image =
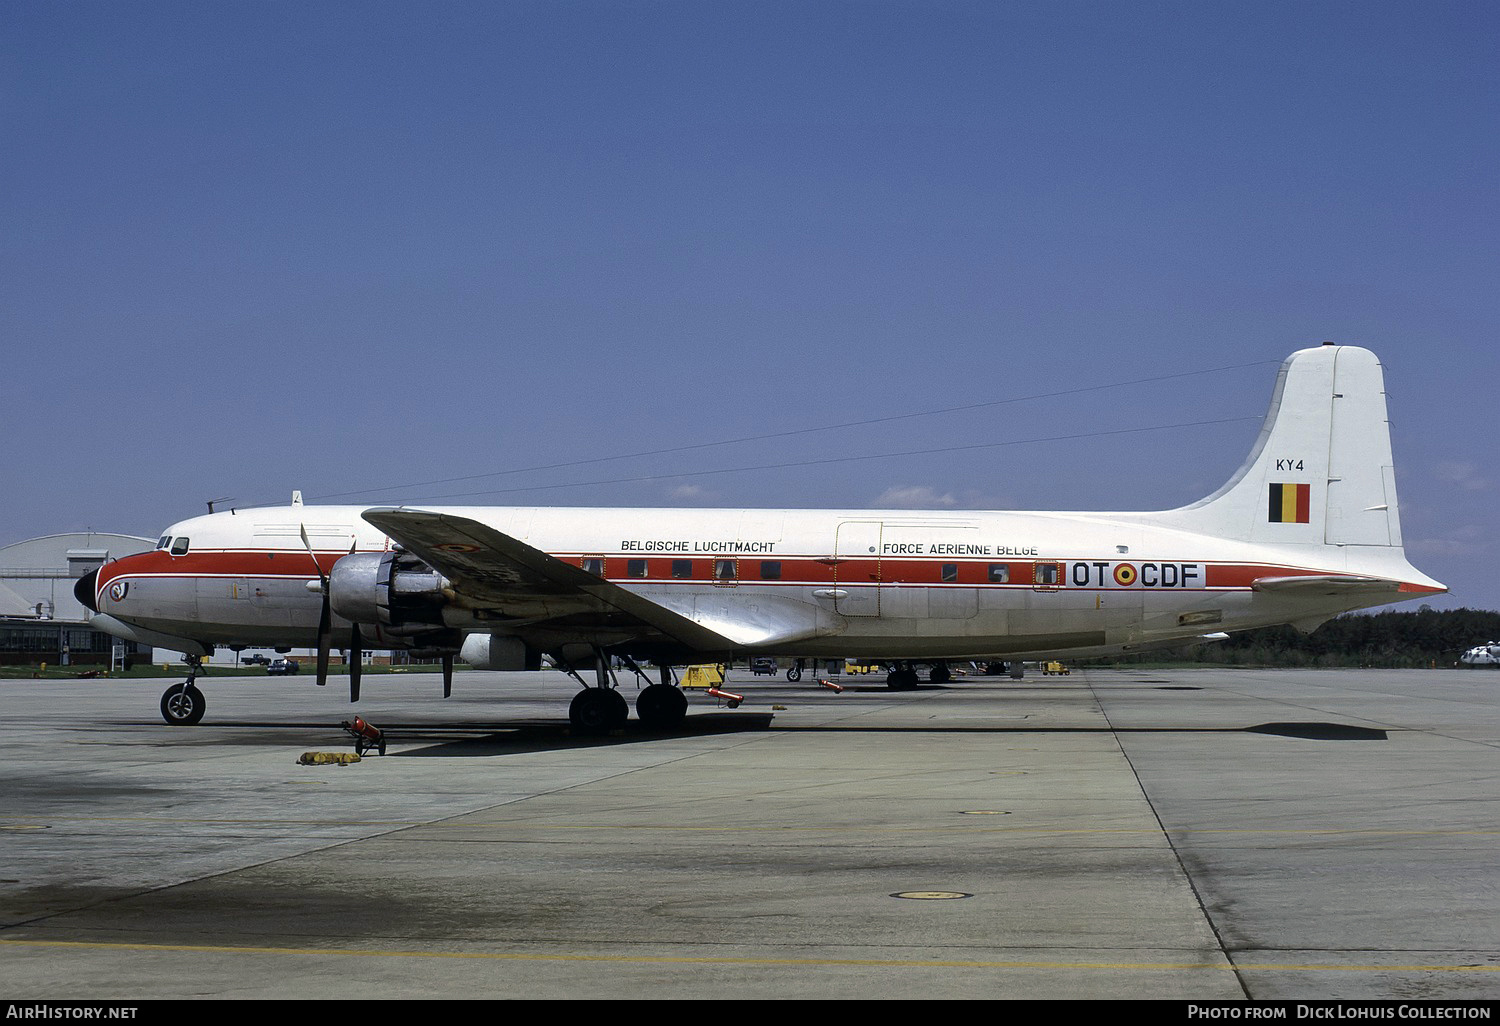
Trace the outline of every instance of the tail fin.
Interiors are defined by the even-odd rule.
[[[1221,489],[1195,504],[1162,514],[1162,520],[1189,530],[1265,544],[1402,547],[1382,367],[1372,352],[1358,347],[1327,345],[1296,352],[1284,362],[1260,436],[1247,461]]]

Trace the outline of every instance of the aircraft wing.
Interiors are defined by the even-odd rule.
[[[1318,575],[1286,576],[1257,578],[1251,583],[1252,590],[1263,592],[1326,595],[1379,592],[1397,592],[1400,587],[1399,582],[1381,578],[1365,576],[1324,574]]]
[[[711,652],[772,645],[842,630],[842,622],[821,608],[796,600],[761,596],[740,601],[724,593],[707,598],[663,593],[641,594],[608,581],[475,520],[441,512],[402,508],[376,508],[364,511],[363,517],[450,580],[454,589],[468,604],[526,610],[535,625],[545,626],[548,619],[564,621],[571,630],[603,629],[659,633],[693,649]]]

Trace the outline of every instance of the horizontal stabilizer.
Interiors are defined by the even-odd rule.
[[[1399,582],[1382,578],[1352,575],[1299,575],[1258,578],[1252,582],[1252,589],[1257,592],[1290,593],[1313,595],[1335,595],[1359,593],[1397,592],[1400,588]]]

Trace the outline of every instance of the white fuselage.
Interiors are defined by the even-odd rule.
[[[1410,568],[1399,548],[1253,543],[1188,532],[1143,513],[957,512],[466,507],[443,511],[474,520],[645,597],[668,599],[673,609],[800,625],[793,639],[736,648],[787,656],[931,659],[1121,651],[1214,633],[1281,623],[1314,624],[1340,612],[1442,589]],[[362,506],[291,506],[211,514],[175,524],[157,550],[106,564],[97,578],[99,612],[154,634],[212,645],[312,645],[316,639],[321,605],[319,579],[350,552],[380,552],[392,547],[389,538],[361,518]],[[474,604],[456,601],[443,610],[445,625],[456,630],[513,633],[544,649],[561,643],[620,644],[629,640],[595,628],[570,637],[565,629],[539,626],[529,638],[523,609],[501,624]],[[1400,581],[1399,595],[1256,591],[1256,580],[1353,572]]]

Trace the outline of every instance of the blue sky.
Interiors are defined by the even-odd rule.
[[[6,366],[1,542],[87,527],[149,535],[224,495],[246,505],[289,497],[559,504],[1145,509],[1178,506],[1214,490],[1249,451],[1282,357],[1326,340],[1369,346],[1386,364],[1405,532],[1412,562],[1455,589],[1436,605],[1500,608],[1495,539],[1500,110],[1500,8],[1491,3],[671,3],[153,3],[12,0],[0,7],[0,329]],[[840,425],[1011,399],[1021,401],[851,427]],[[682,445],[780,435],[690,451]]]

